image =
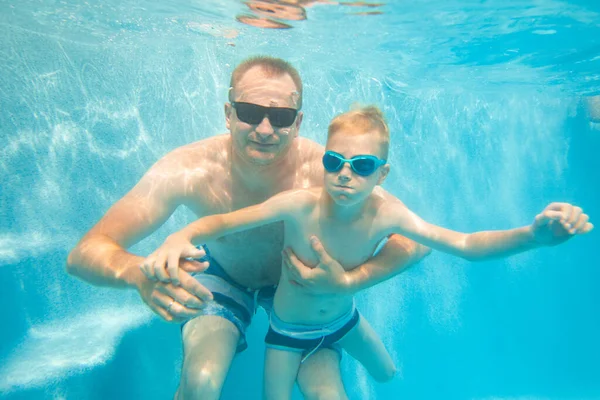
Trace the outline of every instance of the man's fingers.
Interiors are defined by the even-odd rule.
[[[159,286],[155,286],[155,290],[153,291],[150,299],[146,301],[146,302],[152,310],[154,312],[167,322],[172,322],[173,318],[168,311],[169,304],[173,299],[167,295],[164,294],[159,291]],[[157,285],[161,285],[160,283]]]
[[[316,236],[312,236],[310,239],[311,246],[314,251],[317,255],[320,261],[321,262],[326,264],[327,263],[331,260],[330,256],[328,254],[325,250],[321,242]]]
[[[166,308],[170,305],[170,301],[174,300],[173,304],[177,303],[180,305],[190,308],[199,309],[204,307],[204,301],[180,287],[168,283],[160,286],[156,285],[156,290],[153,296],[157,299],[156,301],[161,303]],[[158,300],[159,297],[167,300]]]
[[[172,317],[165,308],[156,306],[150,308],[157,314],[164,320],[168,322],[172,322],[173,318]]]
[[[202,285],[195,279],[190,275],[186,273],[180,273],[180,287],[191,294],[197,296],[200,300],[205,301],[212,301],[213,297],[212,293]]]
[[[285,248],[283,252],[283,260],[284,264],[288,269],[289,274],[293,280],[302,281],[309,279],[312,270],[304,265],[295,255],[289,248]]]
[[[168,308],[169,315],[175,320],[184,320],[195,317],[195,316],[199,315],[199,308],[190,308],[183,305],[176,301]]]
[[[193,309],[183,306],[173,299],[165,296],[167,300],[168,304],[163,306],[164,302],[159,305],[158,304],[152,307],[155,312],[167,322],[180,323],[190,318],[196,317],[199,313],[198,309]]]

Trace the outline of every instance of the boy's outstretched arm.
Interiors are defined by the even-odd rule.
[[[178,275],[179,263],[182,258],[194,258],[203,256],[204,252],[195,247],[194,243],[201,244],[235,233],[247,230],[278,221],[285,220],[306,204],[306,199],[311,195],[301,191],[287,191],[274,196],[262,203],[225,214],[212,215],[198,219],[177,232],[168,236],[164,243],[144,260],[140,267],[145,275],[151,280],[170,280],[175,284],[179,283]]]
[[[430,224],[422,220],[407,209],[397,209],[398,232],[436,249],[474,261],[492,258],[505,257],[542,246],[551,246],[559,244],[578,234],[584,234],[590,232],[593,228],[588,216],[582,209],[567,203],[552,203],[537,215],[533,223],[529,226],[507,230],[489,231],[484,231],[468,234],[453,231]]]

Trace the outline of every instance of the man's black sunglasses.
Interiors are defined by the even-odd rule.
[[[233,101],[231,103],[236,112],[238,119],[243,122],[253,125],[259,125],[266,115],[271,125],[276,128],[282,128],[291,126],[294,122],[297,116],[298,110],[293,108],[279,107],[266,107],[250,103]]]

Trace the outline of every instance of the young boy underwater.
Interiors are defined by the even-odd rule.
[[[277,195],[260,204],[226,214],[204,217],[168,237],[162,246],[146,259],[143,268],[167,269],[170,276],[176,276],[180,258],[195,257],[200,253],[193,243],[199,244],[241,231],[283,220],[285,243],[303,263],[314,266],[318,261],[310,243],[312,237],[318,237],[329,254],[340,263],[345,270],[352,270],[370,258],[381,241],[393,233],[400,234],[432,248],[471,260],[507,256],[545,245],[559,244],[575,234],[587,233],[594,228],[581,209],[565,203],[552,203],[537,216],[531,226],[501,231],[485,231],[468,234],[456,232],[427,223],[413,213],[398,199],[383,195],[379,188],[391,168],[386,162],[389,144],[389,130],[381,111],[375,107],[366,107],[336,116],[330,124],[323,164],[325,171],[323,187],[288,191]],[[378,336],[356,309],[352,295],[322,296],[308,293],[293,283],[284,267],[275,294],[266,341],[264,390],[266,399],[290,399],[300,363],[321,346],[339,345],[362,364],[377,381],[391,380],[396,371],[393,361]]]

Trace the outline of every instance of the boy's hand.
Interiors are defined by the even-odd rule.
[[[300,261],[295,255],[289,247],[283,251],[283,264],[287,271],[291,279],[294,283],[312,293],[325,294],[337,294],[346,292],[348,285],[346,272],[343,268],[337,261],[330,257],[317,237],[313,236],[311,239],[311,246],[318,258],[318,263],[314,268],[310,268]]]
[[[562,243],[577,234],[584,234],[590,232],[594,226],[589,221],[589,216],[580,208],[567,203],[552,203],[537,215],[534,222],[531,227],[534,238],[539,245],[552,246]]]
[[[163,244],[154,252],[148,256],[140,266],[141,270],[147,278],[153,281],[159,280],[164,283],[170,282],[177,287],[180,283],[178,272],[180,263],[182,259],[191,258],[202,258],[205,254],[204,250],[196,248],[189,239],[178,233],[168,236]],[[202,271],[208,267],[209,262],[205,262],[191,261],[198,266],[198,270]]]

